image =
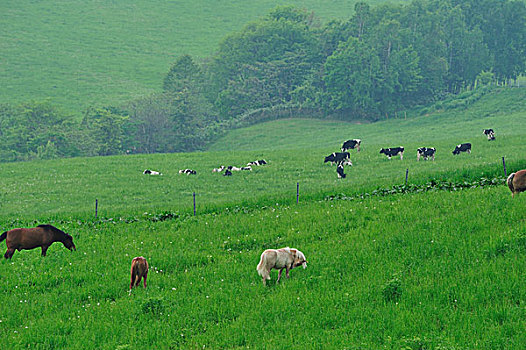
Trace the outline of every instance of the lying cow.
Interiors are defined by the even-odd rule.
[[[457,145],[452,153],[454,154],[452,155],[457,155],[461,153],[459,152],[466,152],[470,154],[471,152],[471,143],[464,143]]]
[[[324,163],[329,162],[331,162],[331,166],[333,164],[337,164],[342,163],[345,165],[351,165],[352,167],[352,163],[350,159],[350,153],[348,152],[335,152],[324,158]]]
[[[343,163],[339,163],[337,167],[337,171],[336,169],[338,176],[338,178],[345,178],[346,176],[346,174],[344,172],[344,167]]]
[[[152,175],[162,175],[162,173],[148,169],[147,169],[143,171],[143,174]]]
[[[341,151],[344,152],[350,149],[354,149],[356,148],[359,153],[360,149],[361,141],[360,139],[351,139],[353,140],[348,140],[344,142],[342,146]]]
[[[526,170],[521,170],[516,172],[509,175],[507,179],[507,183],[512,193],[512,197],[514,197],[515,193],[518,193],[526,191]]]
[[[195,175],[196,173],[196,171],[191,169],[181,169],[183,170],[179,170],[179,174]]]
[[[400,159],[403,160],[403,157],[404,147],[400,146],[401,147],[390,148],[384,149],[386,148],[382,148],[379,153],[382,154],[382,153],[386,155],[390,160],[392,156],[394,156],[400,154]]]
[[[143,280],[143,287],[146,288],[146,283],[148,271],[148,264],[146,258],[142,257],[136,257],[132,259],[131,270],[131,274],[130,291],[134,286],[138,286],[142,278]]]
[[[493,129],[483,129],[483,134],[487,136],[488,140],[488,141],[495,140],[495,133]]]
[[[261,255],[260,261],[257,267],[258,274],[262,277],[263,284],[266,285],[266,280],[270,280],[270,273],[271,269],[278,269],[279,271],[277,282],[278,284],[284,268],[286,271],[286,277],[289,278],[289,270],[302,265],[305,270],[307,263],[305,256],[301,251],[288,247],[275,250],[277,249],[266,249]]]
[[[432,147],[428,148],[429,147],[421,147],[417,149],[417,161],[419,161],[420,157],[424,157],[425,161],[426,160],[430,157],[434,162],[435,158],[436,149]]]
[[[268,164],[267,163],[264,159],[260,159],[262,160],[258,160],[247,163],[247,166],[250,166],[255,165],[256,166]]]

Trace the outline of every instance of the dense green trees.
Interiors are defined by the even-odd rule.
[[[415,106],[427,104],[481,85],[508,84],[526,71],[526,7],[524,1],[510,0],[415,0],[405,5],[384,5],[374,8],[363,2],[356,3],[354,15],[347,20],[333,20],[323,24],[310,12],[288,6],[277,7],[264,17],[227,36],[211,57],[199,61],[185,54],[176,59],[164,79],[161,92],[132,101],[125,106],[90,109],[78,124],[68,115],[45,102],[0,107],[0,135],[4,138],[0,148],[0,160],[18,160],[83,155],[105,155],[134,152],[146,153],[203,150],[209,141],[227,129],[263,118],[309,112],[318,116],[337,116],[346,120],[363,119],[374,121]]]

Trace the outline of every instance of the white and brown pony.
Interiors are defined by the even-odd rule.
[[[283,270],[286,269],[286,277],[289,278],[289,271],[296,267],[301,266],[305,269],[307,265],[307,262],[304,254],[300,251],[293,248],[286,247],[279,249],[266,249],[261,255],[260,261],[257,267],[258,274],[262,277],[263,284],[266,285],[266,280],[270,280],[270,273],[271,269],[278,269],[279,271],[277,282],[278,284]]]

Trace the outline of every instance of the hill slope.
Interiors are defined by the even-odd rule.
[[[290,203],[296,200],[296,184],[300,183],[301,200],[320,199],[335,193],[356,193],[403,183],[408,168],[410,183],[422,183],[432,178],[460,181],[488,176],[502,175],[502,156],[506,159],[509,171],[525,166],[526,108],[525,89],[505,89],[486,96],[468,109],[457,110],[404,120],[393,120],[365,125],[345,124],[315,120],[285,120],[268,123],[234,131],[209,152],[80,158],[2,164],[3,175],[0,179],[2,216],[45,217],[59,215],[93,214],[95,199],[99,199],[99,215],[106,216],[136,215],[143,212],[176,211],[191,212],[195,191],[198,212],[220,208],[277,202]],[[343,180],[337,178],[334,166],[323,164],[324,156],[338,150],[343,140],[356,137],[364,140],[361,153],[352,152],[353,167],[345,167],[348,177]],[[212,173],[212,169],[222,165],[241,166],[260,158],[268,159],[269,165],[254,168],[253,172],[241,172],[227,178],[218,173]],[[401,144],[407,149],[404,160],[389,160],[378,152],[381,147],[397,146]],[[437,147],[436,161],[416,162],[416,149],[422,146]],[[454,146],[461,142],[472,142],[473,154],[451,155]],[[488,127],[494,128],[498,137],[495,142],[488,142],[481,130]],[[164,176],[152,177],[141,174],[145,168],[161,171]],[[191,168],[197,171],[197,176],[178,175],[179,169]]]
[[[466,109],[459,108],[448,111],[442,111],[415,117],[384,120],[376,123],[363,124],[307,119],[288,119],[269,122],[231,131],[210,146],[209,150],[218,151],[281,149],[295,149],[329,147],[336,151],[345,140],[352,138],[362,139],[364,148],[374,145],[375,148],[414,144],[428,147],[440,143],[450,148],[459,142],[467,142],[479,139],[483,128],[494,128],[501,137],[512,137],[526,134],[526,89],[502,89],[484,96]]]
[[[160,89],[164,76],[177,56],[186,53],[200,57],[211,55],[224,35],[241,28],[248,22],[264,15],[272,8],[283,3],[277,0],[247,1],[238,0],[218,1],[175,1],[164,0],[152,2],[145,0],[86,1],[82,0],[60,1],[2,0],[0,4],[0,63],[0,102],[26,101],[32,99],[51,98],[53,102],[75,110],[94,105],[115,105]],[[323,2],[291,0],[286,3],[308,8],[323,18],[346,18],[352,13],[355,1],[332,0]],[[381,0],[370,0],[372,4],[386,2]]]

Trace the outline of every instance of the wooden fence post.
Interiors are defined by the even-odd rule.
[[[297,205],[299,202],[299,182],[297,182]]]
[[[502,159],[503,165],[505,176],[506,177],[507,177],[507,173],[505,161],[505,157],[503,155]]]

